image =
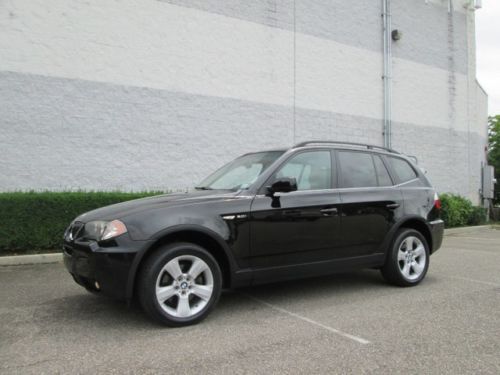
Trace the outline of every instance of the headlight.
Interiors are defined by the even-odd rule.
[[[90,222],[85,225],[85,237],[92,239],[99,240],[105,240],[113,238],[118,236],[127,232],[127,229],[124,223],[119,220],[114,220],[109,222],[107,221],[94,221]]]

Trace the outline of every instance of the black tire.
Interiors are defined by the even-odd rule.
[[[430,258],[429,247],[425,238],[421,233],[415,230],[406,228],[401,228],[396,234],[391,247],[388,252],[385,264],[381,269],[381,272],[384,278],[389,282],[395,285],[405,287],[409,287],[417,285],[423,280],[428,270]],[[410,243],[418,245],[418,241],[422,244],[425,252],[425,260],[422,256],[414,258],[421,263],[408,267],[409,273],[404,273],[406,260],[398,260],[398,254],[401,246],[403,246],[402,253],[406,255],[406,251],[407,245],[402,245],[407,238]],[[411,271],[417,266],[421,273],[415,272],[411,275]],[[412,254],[416,253],[412,248]],[[415,238],[419,240],[416,241],[411,238]]]
[[[184,243],[174,243],[160,247],[150,256],[147,259],[141,268],[138,283],[137,293],[141,305],[144,311],[152,318],[158,322],[168,326],[175,327],[190,325],[197,323],[204,319],[216,305],[220,296],[222,287],[222,274],[219,265],[212,255],[205,249],[195,244],[182,242]],[[156,290],[157,282],[161,283],[164,277],[173,283],[177,282],[164,268],[168,263],[178,257],[181,257],[180,266],[184,266],[182,257],[193,257],[201,259],[208,267],[211,273],[211,278],[213,282],[213,287],[211,296],[205,300],[200,300],[205,304],[203,308],[191,316],[183,317],[172,315],[164,309],[175,309],[175,307],[168,307],[170,302],[180,304],[181,291],[188,294],[192,292],[186,288],[186,292],[177,284],[178,291],[168,300],[163,302],[164,306],[158,301]],[[198,298],[193,291],[193,296],[188,295],[188,307],[192,302],[191,298]],[[182,275],[188,275],[187,271],[183,270]],[[192,279],[193,286],[197,281]],[[163,275],[160,278],[160,271]],[[188,263],[185,267],[190,267]]]

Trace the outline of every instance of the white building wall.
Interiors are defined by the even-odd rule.
[[[0,143],[3,153],[0,162],[0,190],[35,189],[174,189],[192,186],[210,171],[241,153],[265,148],[289,146],[303,139],[331,139],[382,144],[382,120],[383,112],[381,3],[371,0],[348,2],[337,0],[224,0],[138,0],[112,1],[19,0],[0,5]],[[454,3],[454,10],[449,14],[446,1],[393,0],[393,26],[403,31],[403,39],[394,44],[394,147],[417,156],[440,191],[455,191],[477,200],[478,180],[474,173],[485,156],[477,151],[485,144],[485,125],[475,112],[475,75],[473,39],[473,13]]]

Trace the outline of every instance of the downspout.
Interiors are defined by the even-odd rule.
[[[390,0],[382,0],[382,4],[383,10],[382,14],[383,20],[383,75],[384,107],[383,131],[384,141],[384,146],[391,149],[392,137],[392,133],[391,129],[392,121],[392,49],[391,22],[391,5]]]

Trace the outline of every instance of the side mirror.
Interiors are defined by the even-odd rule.
[[[267,186],[267,193],[271,196],[278,192],[285,193],[291,192],[297,190],[297,183],[295,178],[280,178],[280,179],[274,182],[271,186]]]

